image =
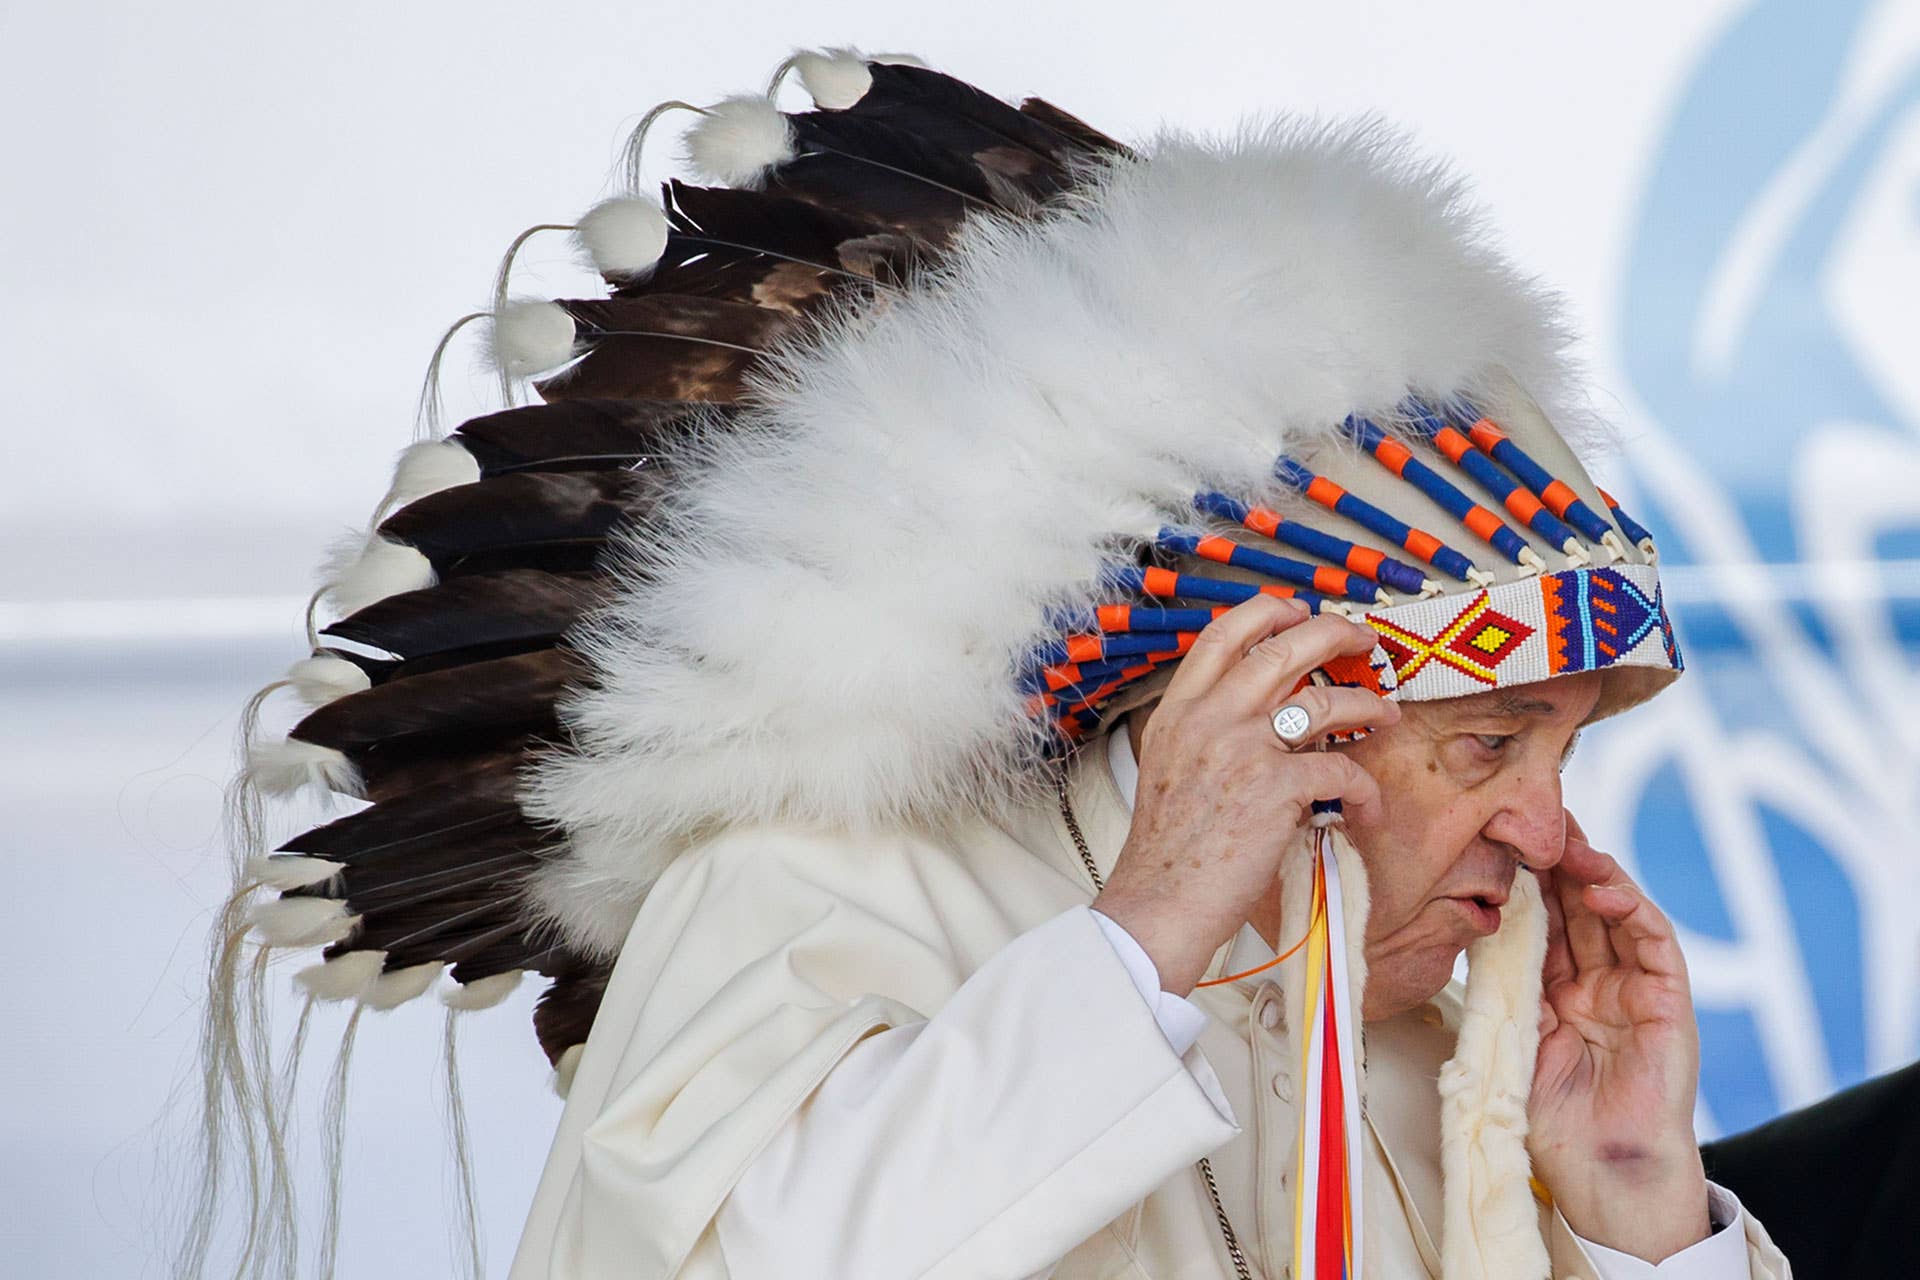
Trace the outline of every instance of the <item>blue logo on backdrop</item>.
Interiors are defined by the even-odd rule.
[[[1628,509],[1654,530],[1691,674],[1650,706],[1599,733],[1576,776],[1606,835],[1684,930],[1703,1032],[1702,1132],[1733,1132],[1920,1055],[1920,321],[1920,63],[1914,45],[1890,50],[1887,14],[1868,4],[1770,0],[1739,12],[1688,82],[1655,156],[1624,261],[1619,346],[1644,425],[1630,445]]]

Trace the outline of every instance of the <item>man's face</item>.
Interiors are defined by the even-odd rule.
[[[1547,869],[1562,857],[1565,833],[1559,770],[1576,732],[1599,700],[1601,675],[1590,671],[1518,688],[1447,700],[1405,703],[1401,722],[1341,749],[1373,776],[1384,794],[1381,813],[1365,823],[1350,814],[1347,826],[1368,870],[1372,901],[1366,941],[1368,967],[1364,1017],[1383,1018],[1428,1000],[1448,982],[1457,956],[1473,939],[1495,932],[1518,866]]]

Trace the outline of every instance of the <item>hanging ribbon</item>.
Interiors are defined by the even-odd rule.
[[[1347,941],[1338,864],[1326,826],[1317,826],[1313,838],[1312,924],[1307,938],[1302,1083],[1296,1179],[1293,1275],[1301,1280],[1359,1280],[1363,1237],[1360,1091],[1358,1075],[1358,1046],[1347,961]]]

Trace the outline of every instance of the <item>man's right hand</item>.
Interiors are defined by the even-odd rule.
[[[1370,627],[1329,614],[1313,617],[1303,603],[1261,595],[1226,612],[1201,631],[1147,722],[1139,756],[1139,778],[1130,832],[1107,883],[1092,905],[1126,929],[1154,961],[1164,989],[1184,997],[1202,977],[1215,951],[1243,925],[1276,878],[1283,854],[1301,838],[1315,800],[1340,799],[1351,813],[1380,804],[1374,780],[1342,754],[1309,749],[1326,733],[1391,725],[1400,719],[1398,704],[1364,689],[1317,686],[1291,692],[1312,670],[1337,657],[1369,654],[1378,639]],[[1289,702],[1309,713],[1309,729],[1290,751],[1273,730],[1271,715]]]

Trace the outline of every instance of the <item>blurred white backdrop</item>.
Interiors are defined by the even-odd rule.
[[[485,304],[498,254],[523,226],[568,219],[603,194],[623,132],[655,101],[753,90],[791,47],[839,44],[912,52],[1003,97],[1039,94],[1126,139],[1166,122],[1207,130],[1256,111],[1383,114],[1470,173],[1515,256],[1567,293],[1605,404],[1635,442],[1658,431],[1621,341],[1628,274],[1650,180],[1700,61],[1763,8],[1838,30],[1842,86],[1870,107],[1913,71],[1920,15],[1912,5],[1609,4],[1054,5],[994,0],[936,7],[870,3],[641,5],[360,2],[296,8],[245,4],[10,6],[0,14],[8,197],[0,208],[0,370],[10,388],[0,480],[0,846],[12,907],[0,954],[12,975],[0,1051],[0,1273],[49,1277],[166,1274],[168,1174],[183,1179],[191,1106],[165,1107],[190,1072],[202,936],[227,884],[217,814],[240,703],[303,651],[298,618],[324,543],[365,518],[405,443],[425,358],[448,321]],[[364,1021],[352,1070],[342,1276],[448,1273],[451,1187],[439,1090],[439,1014],[424,1002]],[[559,1108],[528,1025],[532,983],[507,1008],[466,1021],[461,1049],[491,1272],[503,1274]],[[1856,255],[1821,268],[1889,404],[1919,422],[1910,294],[1891,286],[1911,267],[1920,129],[1905,127],[1878,162],[1891,194],[1863,200]],[[1849,1060],[1810,1059],[1782,1073],[1780,1044],[1821,1031],[1808,1014],[1761,1031],[1740,1071],[1774,1076],[1758,1103],[1730,1084],[1724,1107],[1748,1121],[1920,1050],[1911,987],[1895,982]],[[591,284],[554,238],[523,255],[516,291],[557,293]],[[1731,1009],[1755,1003],[1734,976],[1747,917],[1735,909],[1730,942],[1703,928],[1698,951]],[[310,1134],[341,1015],[319,1013],[300,1096]],[[457,346],[446,383],[450,419],[491,406],[488,385]],[[1920,949],[1901,931],[1877,941],[1879,959],[1920,972]],[[1600,805],[1625,775],[1602,760],[1574,778]],[[1910,834],[1879,889],[1916,889]],[[676,172],[666,129],[648,153],[655,176]],[[1912,566],[1919,542],[1880,545],[1887,563]],[[1639,820],[1623,809],[1600,827],[1627,840]],[[273,979],[290,1026],[290,962]]]

